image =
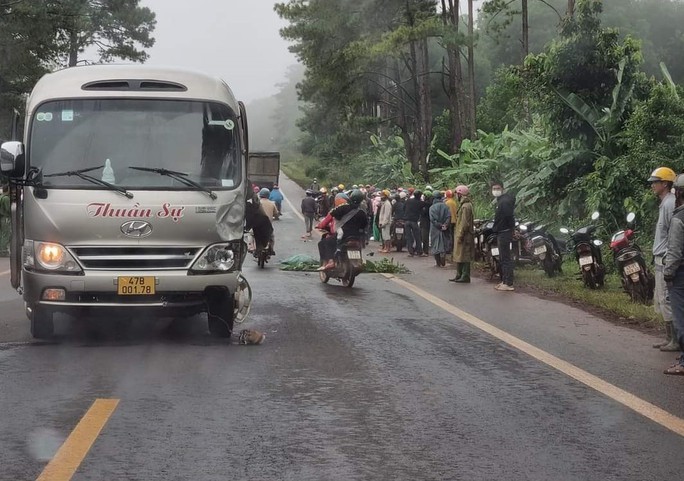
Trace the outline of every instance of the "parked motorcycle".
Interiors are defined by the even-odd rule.
[[[351,288],[354,284],[356,276],[363,270],[362,252],[363,240],[355,238],[350,238],[337,250],[334,257],[335,267],[332,269],[319,272],[321,282],[327,283],[331,277],[341,282],[343,286]]]
[[[495,234],[493,230],[494,222],[493,220],[488,220],[483,224],[480,236],[481,241],[484,248],[484,257],[490,269],[490,280],[497,276],[501,276],[501,269],[499,251],[496,232]]]
[[[575,256],[580,268],[580,274],[585,286],[594,289],[604,285],[605,273],[605,266],[602,260],[602,256],[600,248],[602,241],[598,239],[593,235],[597,228],[597,225],[588,225],[578,229],[573,232],[566,228],[561,228],[560,231],[565,234],[570,234],[570,238],[575,252]],[[599,212],[594,212],[590,218],[595,222],[599,217]]]
[[[617,268],[621,275],[621,281],[623,289],[628,293],[633,301],[637,302],[646,303],[653,298],[655,283],[655,278],[652,272],[648,270],[643,254],[640,248],[633,239],[635,231],[631,229],[624,229],[613,234],[610,245]],[[628,225],[633,223],[636,215],[631,211],[626,218]]]
[[[485,247],[483,231],[483,226],[489,221],[481,219],[474,219],[474,230],[473,228],[475,245],[474,256],[476,261],[484,261],[486,256],[485,255]]]
[[[528,265],[537,262],[537,258],[534,256],[533,251],[529,242],[531,234],[536,227],[537,223],[530,221],[524,221],[522,222],[516,221],[513,233],[513,239],[511,245],[511,252],[514,262],[524,265]]]
[[[526,243],[526,249],[539,264],[546,273],[548,277],[552,277],[562,272],[562,255],[560,245],[552,234],[546,230],[546,226],[542,224],[536,225],[522,225],[521,230],[528,233],[525,235]]]
[[[402,252],[402,251],[406,244],[405,231],[405,221],[401,219],[396,219],[392,221],[390,230],[391,234],[391,245],[397,249],[397,252]]]

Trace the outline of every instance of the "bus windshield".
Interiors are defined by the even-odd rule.
[[[151,169],[166,169],[181,173],[196,184],[215,190],[230,189],[239,185],[242,173],[238,125],[235,113],[227,106],[219,103],[185,100],[124,99],[67,99],[47,102],[39,106],[32,119],[27,157],[29,166],[42,169],[44,187],[94,189],[102,188],[77,176],[49,176],[55,174],[99,166],[103,167],[89,173],[94,177],[127,189],[192,190],[193,186],[176,177],[160,175]],[[132,169],[128,167],[145,167],[150,171]]]

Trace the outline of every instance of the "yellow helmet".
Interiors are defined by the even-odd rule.
[[[648,180],[650,182],[662,181],[671,182],[675,181],[676,176],[675,172],[671,169],[667,167],[659,167],[652,172]]]
[[[343,184],[339,184],[338,187],[339,190],[341,191],[345,189],[345,185]]]

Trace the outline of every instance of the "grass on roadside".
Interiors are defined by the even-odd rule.
[[[576,301],[580,306],[584,305],[617,318],[625,324],[638,324],[645,327],[658,327],[662,322],[651,306],[633,302],[623,290],[616,274],[607,274],[604,288],[592,290],[584,286],[582,281],[579,277],[577,263],[568,261],[563,264],[563,274],[550,278],[537,266],[516,266],[515,275],[515,284],[536,290],[540,294],[553,293],[568,300]],[[485,268],[484,263],[479,266]]]
[[[310,184],[310,179],[305,175],[306,167],[302,163],[292,162],[282,162],[281,167],[282,171],[293,181],[304,188],[306,186]]]

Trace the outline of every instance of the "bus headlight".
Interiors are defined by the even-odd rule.
[[[207,247],[200,257],[195,261],[190,270],[196,273],[227,272],[233,270],[235,266],[240,264],[239,260],[240,254],[239,243],[225,243],[215,244]]]
[[[69,252],[62,245],[55,243],[38,241],[26,240],[24,247],[23,263],[26,268],[31,269],[65,273],[81,273],[81,268]]]

